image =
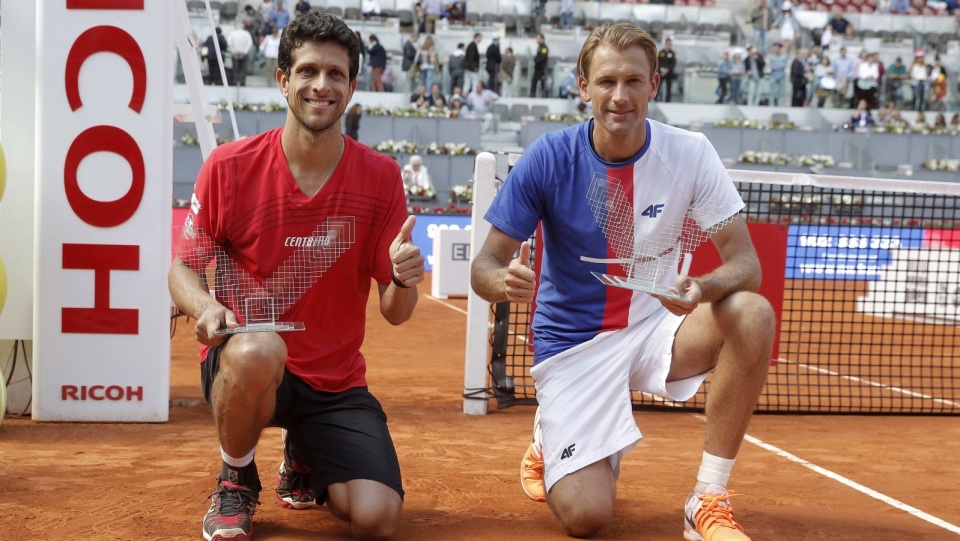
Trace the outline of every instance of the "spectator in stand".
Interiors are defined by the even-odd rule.
[[[836,106],[841,107],[845,102],[849,87],[850,82],[853,78],[854,74],[853,70],[854,66],[853,60],[848,57],[846,48],[842,47],[839,52],[839,56],[832,60],[834,70],[834,74],[837,80],[837,87],[836,94],[837,102]]]
[[[886,69],[884,83],[884,100],[893,102],[899,107],[902,102],[902,87],[908,76],[907,69],[903,63],[901,57],[896,57],[895,61]]]
[[[946,130],[948,126],[946,120],[944,113],[941,112],[936,115],[933,127],[934,130]]]
[[[295,6],[295,12],[294,10],[295,17],[301,16],[311,11],[311,6],[309,1],[303,0],[304,1],[297,2]]]
[[[412,32],[407,41],[403,43],[401,69],[405,72],[407,77],[406,84],[408,93],[412,93],[418,84],[420,72],[420,62],[418,42],[419,36],[417,32]]]
[[[836,93],[836,79],[832,68],[830,64],[830,59],[826,56],[821,56],[821,62],[814,70],[814,78],[816,87],[817,107],[822,109],[825,105],[829,98],[832,106],[836,107],[837,102]]]
[[[464,83],[465,46],[462,42],[457,44],[457,48],[449,55],[447,62],[447,67],[449,75],[450,90],[452,95],[454,89],[458,87],[462,87]]]
[[[390,93],[394,92],[397,82],[397,77],[395,71],[392,66],[388,63],[385,67],[383,71],[382,80],[384,91]]]
[[[423,165],[421,156],[415,154],[410,157],[407,165],[403,166],[401,174],[404,186],[408,193],[417,193],[421,194],[434,190],[427,167]]]
[[[432,35],[435,34],[437,21],[440,19],[444,10],[444,6],[442,0],[421,0],[421,7],[423,8],[425,15],[425,30],[428,35]]]
[[[345,134],[356,141],[359,141],[358,131],[359,132],[360,119],[362,115],[362,105],[358,103],[351,106],[345,114]]]
[[[748,53],[744,63],[744,75],[747,80],[747,101],[748,105],[755,106],[759,104],[760,100],[760,90],[761,82],[764,76],[765,62],[763,58],[755,47],[748,43],[747,48]]]
[[[415,19],[414,24],[416,33],[421,33],[426,34],[426,13],[423,8],[422,3],[418,1],[415,5],[414,15]]]
[[[438,55],[433,37],[427,36],[419,52],[420,68],[423,87],[430,88],[434,84],[436,69],[438,65]]]
[[[718,79],[718,88],[717,93],[718,97],[715,104],[723,104],[726,99],[731,79],[732,64],[729,57],[729,51],[723,50],[721,59],[718,63],[717,67]]]
[[[246,86],[247,61],[252,55],[249,53],[254,49],[252,37],[242,24],[238,24],[230,33],[226,39],[227,43],[227,47],[231,52],[233,64],[232,63],[233,84],[237,86]]]
[[[909,13],[910,7],[910,0],[891,0],[889,7],[889,12],[892,14],[905,14]]]
[[[926,123],[925,114],[923,111],[918,111],[915,117],[913,124],[913,128],[916,130],[925,130],[929,128]]]
[[[926,84],[928,72],[927,68],[924,62],[924,51],[918,48],[915,52],[915,56],[909,70],[910,82],[912,86],[913,96],[913,106],[916,111],[923,111],[925,108],[925,95],[927,86]]]
[[[560,26],[565,29],[573,28],[574,24],[574,18],[575,0],[561,0],[560,15]]]
[[[265,21],[274,11],[276,9],[272,0],[263,0],[259,8],[261,15]]]
[[[371,18],[380,18],[381,12],[381,7],[378,0],[361,0],[361,12],[364,17],[368,19]]]
[[[512,97],[512,87],[516,62],[516,58],[514,54],[513,49],[508,47],[505,52],[501,61],[499,77],[501,82],[500,90],[499,94],[503,97]]]
[[[280,31],[272,27],[268,24],[270,28],[270,33],[260,42],[259,51],[265,60],[264,65],[264,74],[268,82],[272,82],[276,79],[278,67],[278,60],[280,44]]]
[[[773,44],[772,49],[773,51],[768,59],[768,64],[770,71],[770,78],[769,82],[770,94],[770,106],[782,106],[785,102],[785,95],[784,95],[786,75],[786,71],[789,65],[789,58],[782,52],[783,48],[782,43],[778,41]]]
[[[479,118],[483,119],[482,133],[489,132],[492,127],[493,118],[492,109],[492,105],[500,96],[491,90],[486,89],[482,81],[478,81],[473,92],[468,95],[466,99],[466,103],[472,114]]]
[[[429,99],[426,90],[425,86],[421,84],[417,88],[416,92],[411,95],[410,99],[410,103],[413,107],[418,108],[424,108],[428,107],[429,103]]]
[[[257,51],[257,47],[264,35],[264,27],[265,21],[259,11],[252,6],[248,4],[245,8],[244,28],[250,33],[255,47],[253,54],[254,58],[248,59],[248,65],[253,65],[251,64],[256,56]]]
[[[892,100],[888,100],[883,109],[879,111],[877,119],[879,124],[884,125],[890,125],[900,120],[900,115],[895,102]]]
[[[932,83],[931,96],[929,101],[930,105],[930,110],[935,111],[945,111],[947,108],[948,93],[947,88],[947,76],[945,71],[936,71],[935,67],[931,66],[931,77]]]
[[[766,0],[755,0],[755,4],[751,9],[749,15],[749,21],[753,29],[753,38],[752,43],[761,55],[765,55],[767,51],[766,42],[766,36],[767,32],[770,28],[770,11]]]
[[[956,130],[960,129],[960,113],[955,113],[952,117],[950,123],[950,125],[951,129]]]
[[[878,98],[881,76],[879,58],[878,53],[868,54],[866,62],[861,63],[858,73],[858,80],[857,85],[861,92],[861,99],[866,100],[868,109],[876,109],[879,102]]]
[[[531,0],[533,16],[533,27],[536,32],[541,32],[542,27],[545,22],[546,18],[545,16],[547,0]]]
[[[458,0],[446,6],[446,16],[449,20],[458,21],[465,21],[467,12],[466,9],[466,0]]]
[[[793,4],[791,0],[784,0],[781,6],[781,12],[773,26],[779,29],[779,41],[783,44],[785,54],[790,55],[794,52],[795,43],[799,35],[800,26],[793,13]]]
[[[223,35],[221,27],[217,26],[215,29],[215,33],[210,35],[205,41],[206,55],[209,76],[208,80],[211,85],[223,85],[223,80],[221,70],[220,58],[218,55],[217,46],[219,46],[219,52],[224,59],[228,53],[228,45],[226,39]]]
[[[814,44],[810,47],[808,55],[805,61],[805,68],[808,80],[808,86],[805,101],[806,104],[813,104],[816,91],[816,81],[813,75],[815,69],[820,64],[821,48],[819,44]]]
[[[289,23],[291,19],[290,15],[284,7],[283,0],[277,0],[275,8],[266,19],[266,23],[281,31]]]
[[[452,96],[450,106],[451,118],[457,118],[461,117],[469,112],[469,110],[463,102],[462,98],[459,94]]]
[[[875,122],[871,113],[866,99],[860,99],[851,119],[851,129],[866,129],[874,126]]]
[[[473,40],[466,48],[464,66],[464,77],[463,88],[472,89],[479,80],[480,57],[479,48],[479,44],[483,36],[479,33],[475,33]]]
[[[540,85],[542,91],[541,93],[542,97],[548,97],[548,90],[546,86],[546,73],[549,57],[549,50],[545,43],[545,38],[542,33],[538,33],[536,37],[537,46],[536,47],[536,53],[534,57],[534,68],[531,82],[530,97],[536,97],[538,84]]]
[[[487,87],[497,93],[498,87],[498,78],[500,66],[502,59],[499,44],[500,38],[498,34],[492,35],[492,42],[488,47],[485,54],[486,60],[485,68],[488,74]]]
[[[433,83],[431,87],[431,91],[427,98],[428,102],[428,106],[442,108],[446,107],[446,99],[443,94],[441,87],[439,83]]]
[[[676,73],[677,59],[675,51],[672,50],[672,38],[666,38],[663,49],[658,52],[658,64],[661,82],[661,89],[665,87],[665,91],[664,102],[672,102],[672,90],[673,84],[676,79]]]
[[[828,51],[832,43],[834,34],[831,26],[828,23],[822,30],[819,41],[820,46],[823,51]]]
[[[847,38],[852,38],[854,35],[854,29],[852,23],[843,16],[843,13],[840,7],[834,7],[832,11],[832,17],[828,23],[834,34],[839,36],[843,36]]]
[[[383,92],[386,90],[383,80],[383,74],[387,64],[387,55],[386,51],[375,34],[371,34],[369,38],[369,63],[371,70],[371,91],[376,92]]]
[[[791,106],[796,107],[803,107],[806,95],[807,80],[805,62],[808,55],[808,49],[801,48],[791,64],[790,73],[792,88]],[[785,4],[790,1],[786,0]]]
[[[859,75],[861,66],[868,62],[869,53],[865,50],[861,50],[857,58],[853,62],[853,77],[852,81],[853,91],[853,96],[848,107],[855,109],[860,99],[863,99],[863,92],[859,85]]]
[[[737,106],[742,105],[742,98],[741,94],[742,80],[744,72],[744,63],[740,52],[735,52],[731,66],[730,77],[730,84],[731,94],[730,103]]]

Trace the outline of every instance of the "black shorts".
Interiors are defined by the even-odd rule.
[[[377,399],[363,386],[335,393],[315,391],[305,382],[285,369],[282,382],[276,393],[276,407],[270,426],[286,428],[297,462],[311,469],[313,486],[316,491],[318,502],[323,502],[329,485],[357,479],[373,480],[392,488],[403,498],[404,494],[397,454],[387,427],[387,417]],[[209,404],[212,385],[219,369],[221,346],[209,350],[206,360],[201,363],[201,377],[204,396]]]

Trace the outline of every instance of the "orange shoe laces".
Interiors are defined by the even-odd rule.
[[[714,525],[721,527],[733,528],[743,532],[743,528],[737,523],[733,516],[732,508],[727,501],[730,497],[739,495],[732,491],[727,491],[717,494],[706,494],[701,497],[701,511],[696,513],[695,516],[698,531],[704,532],[709,528]]]

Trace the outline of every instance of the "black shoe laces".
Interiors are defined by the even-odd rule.
[[[221,484],[208,498],[218,497],[218,514],[226,516],[231,516],[236,515],[243,511],[252,512],[256,505],[259,505],[258,492],[245,487],[228,487]]]

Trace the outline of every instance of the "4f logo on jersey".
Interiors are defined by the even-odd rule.
[[[655,218],[663,211],[664,204],[657,204],[655,205],[651,205],[644,209],[641,215],[646,216],[650,218]]]
[[[561,460],[568,458],[571,458],[575,450],[575,444],[571,444],[570,446],[566,447],[563,451],[561,456]]]

